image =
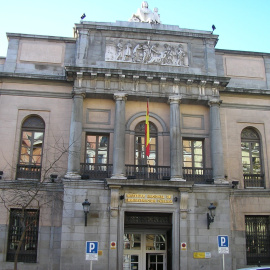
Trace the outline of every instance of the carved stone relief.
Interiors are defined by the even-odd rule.
[[[162,42],[158,42],[139,40],[127,40],[112,38],[106,38],[106,46],[105,61],[129,62],[133,63],[152,64],[158,65],[181,66],[188,66],[187,44],[183,43]]]

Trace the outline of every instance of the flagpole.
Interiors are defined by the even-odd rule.
[[[147,162],[147,177],[149,180],[149,170],[150,166],[149,162],[150,148],[150,138],[149,121],[149,97],[147,97],[147,103],[146,114],[145,131],[145,151]]]

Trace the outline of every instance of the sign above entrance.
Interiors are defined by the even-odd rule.
[[[155,204],[173,204],[173,195],[157,194],[146,194],[130,193],[126,193],[125,196],[125,202],[128,203],[136,203]]]

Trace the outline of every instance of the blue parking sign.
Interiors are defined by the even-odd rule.
[[[98,260],[98,242],[96,241],[87,241],[86,244],[86,260]]]
[[[218,249],[219,253],[224,254],[228,254],[229,252],[229,240],[228,236],[224,235],[219,235],[218,238]]]

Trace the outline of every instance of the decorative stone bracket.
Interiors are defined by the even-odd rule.
[[[115,218],[116,217],[118,216],[119,204],[119,189],[122,187],[120,186],[113,186],[109,187],[111,188],[111,197],[110,208],[111,216]]]
[[[187,214],[190,210],[188,208],[188,199],[189,197],[188,192],[181,192],[180,190],[180,214],[182,219],[186,219],[187,218]]]

